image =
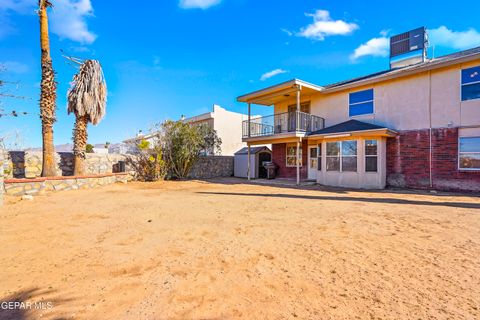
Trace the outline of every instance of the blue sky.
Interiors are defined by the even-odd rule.
[[[435,46],[436,56],[480,45],[480,23],[478,17],[480,6],[479,1],[441,2],[402,1],[402,7],[411,10],[398,9],[398,2],[380,1],[327,1],[191,0],[137,1],[133,3],[92,0],[52,0],[55,6],[50,12],[51,50],[58,83],[58,120],[55,126],[55,144],[70,143],[74,117],[66,114],[66,94],[75,69],[63,59],[61,50],[74,57],[98,59],[102,63],[109,91],[106,117],[97,127],[89,126],[89,143],[117,142],[168,118],[177,120],[182,114],[189,116],[208,111],[214,103],[238,112],[246,112],[246,106],[234,100],[239,95],[290,79],[296,78],[322,85],[388,68],[388,36],[425,25],[430,31],[431,44]],[[38,18],[35,14],[36,0],[0,0],[0,63],[8,69],[0,74],[3,79],[19,83],[8,85],[6,90],[17,95],[26,96],[26,100],[2,99],[0,107],[6,110],[28,111],[28,115],[16,118],[0,117],[0,135],[6,136],[10,145],[16,140],[26,147],[40,146],[41,134],[38,106],[40,76]],[[254,107],[254,113],[267,114],[272,112],[272,108]]]

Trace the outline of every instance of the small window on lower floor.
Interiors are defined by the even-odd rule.
[[[365,140],[365,171],[368,172],[377,172],[378,170],[378,145],[377,140]]]
[[[289,167],[296,167],[297,163],[297,148],[296,144],[291,144],[293,145],[287,145],[286,150],[286,166]],[[302,166],[302,147],[300,147],[299,158],[299,166]]]
[[[459,139],[459,168],[465,170],[480,170],[480,137],[464,137]]]

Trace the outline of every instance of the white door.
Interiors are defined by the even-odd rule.
[[[318,167],[318,150],[317,146],[309,146],[308,149],[308,179],[311,180],[316,180]]]

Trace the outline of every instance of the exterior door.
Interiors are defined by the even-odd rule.
[[[289,105],[288,108],[288,131],[290,132],[295,131],[300,129],[300,124],[297,123],[297,116],[296,111],[297,106],[295,105]],[[310,113],[310,102],[305,102],[307,103],[302,103],[300,106],[300,112],[306,113]]]
[[[317,176],[318,166],[318,148],[315,144],[315,146],[309,146],[308,149],[308,179],[311,180],[316,180]]]

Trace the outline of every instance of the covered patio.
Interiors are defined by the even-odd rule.
[[[242,132],[243,136],[243,141],[247,143],[249,154],[251,145],[259,145],[275,143],[292,143],[296,144],[296,184],[300,186],[301,147],[303,139],[311,132],[317,131],[323,129],[325,125],[325,119],[310,114],[309,106],[302,102],[302,95],[308,96],[314,93],[320,92],[323,88],[298,79],[294,79],[289,81],[244,95],[237,98],[237,101],[246,103],[248,106],[248,119],[243,122]],[[294,102],[287,112],[277,113],[268,116],[251,118],[251,108],[252,104],[264,106],[271,106],[293,100]],[[251,179],[250,168],[248,168],[248,179]]]

